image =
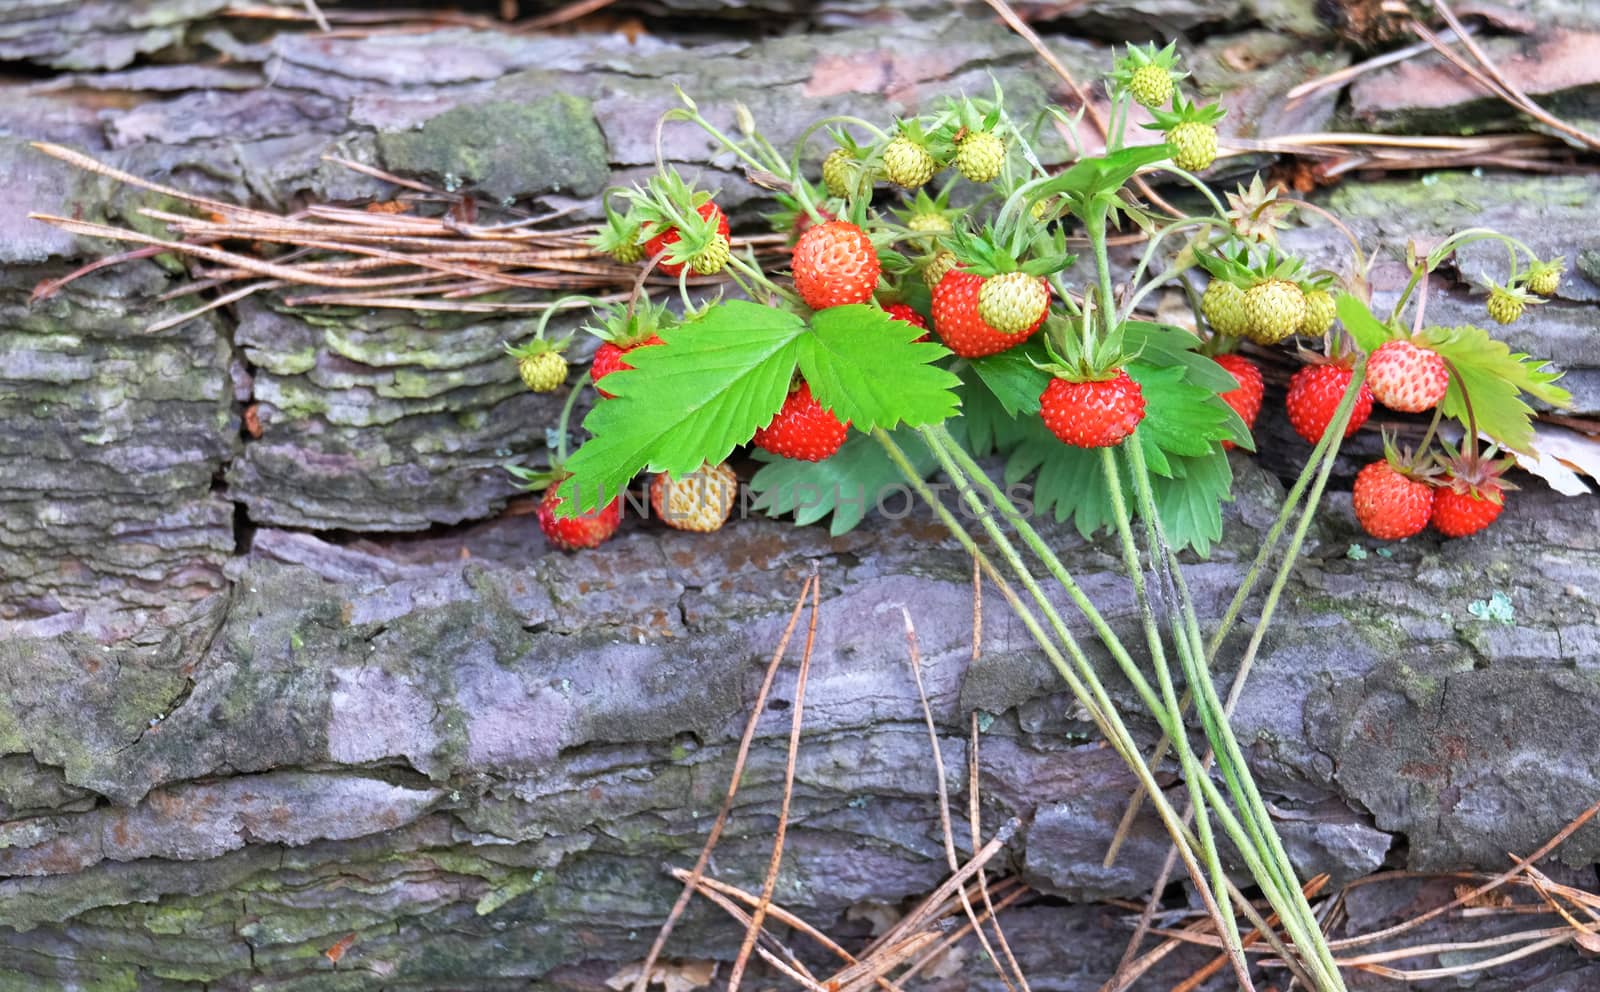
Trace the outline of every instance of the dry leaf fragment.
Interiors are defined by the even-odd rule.
[[[709,960],[686,960],[677,962],[659,962],[651,970],[647,984],[661,986],[665,992],[689,992],[709,985],[715,974],[717,962]],[[607,979],[607,986],[619,992],[632,986],[636,981],[643,965],[642,961],[628,964]]]
[[[337,965],[348,950],[357,941],[357,934],[353,932],[344,936],[324,952],[324,956],[332,963]]]

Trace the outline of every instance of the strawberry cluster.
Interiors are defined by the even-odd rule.
[[[1008,456],[1007,478],[1038,472],[1057,514],[1105,526],[1117,462],[1173,480],[1156,495],[1205,486],[1203,496],[1186,498],[1175,543],[1202,549],[1220,534],[1220,503],[1231,480],[1226,451],[1247,446],[1266,393],[1261,369],[1245,352],[1292,345],[1305,363],[1290,379],[1285,405],[1292,428],[1326,459],[1382,405],[1397,414],[1435,416],[1423,445],[1368,467],[1356,482],[1357,519],[1385,540],[1411,536],[1433,521],[1439,532],[1456,537],[1485,527],[1503,505],[1505,450],[1526,451],[1531,429],[1520,392],[1559,404],[1553,377],[1474,328],[1399,330],[1405,298],[1386,322],[1377,320],[1357,294],[1366,265],[1357,245],[1348,275],[1308,267],[1282,251],[1277,234],[1300,205],[1256,179],[1211,215],[1168,218],[1146,207],[1131,188],[1141,174],[1164,169],[1186,174],[1208,168],[1217,154],[1220,108],[1191,102],[1173,47],[1130,49],[1106,80],[1118,115],[1146,107],[1164,144],[1120,147],[1052,173],[1003,110],[1003,100],[959,99],[881,130],[855,118],[822,130],[833,140],[813,171],[797,169],[809,150],[780,155],[740,107],[738,140],[711,124],[688,97],[668,118],[698,125],[775,194],[774,229],[787,235],[786,265],[775,266],[735,239],[717,199],[670,169],[607,197],[595,248],[640,271],[632,299],[604,307],[588,330],[602,339],[588,372],[599,397],[640,412],[630,417],[595,412],[585,425],[595,437],[574,460],[579,483],[625,484],[648,468],[656,511],[695,530],[715,530],[731,511],[711,482],[732,478],[724,459],[745,444],[767,465],[751,480],[757,491],[773,464],[796,465],[782,477],[804,481],[804,466],[835,459],[858,434],[936,424],[957,410],[984,414],[970,453]],[[1506,323],[1558,285],[1563,262],[1536,259],[1490,288],[1489,316]],[[543,321],[536,340],[512,352],[530,389],[554,390],[567,374],[560,343],[543,343]],[[1110,271],[1106,243],[1112,228],[1148,232],[1150,246],[1132,275]],[[612,506],[585,502],[553,516],[593,521],[582,535],[548,533],[558,546],[575,547],[616,527]],[[1195,322],[1189,331],[1149,318],[1154,289],[1190,288]],[[757,307],[731,300],[696,301],[690,280],[729,279]],[[1413,287],[1468,239],[1490,236],[1474,229],[1417,260]],[[827,480],[883,477],[858,449]],[[1462,424],[1461,451],[1431,441],[1446,417]],[[1089,272],[1065,249],[1070,234],[1096,249]],[[764,344],[745,346],[736,325],[754,319],[765,328]],[[666,280],[675,280],[679,302],[670,307],[649,295]],[[715,402],[696,396],[691,382],[703,373]],[[993,428],[996,406],[1016,424]],[[764,495],[778,512],[799,507]]]

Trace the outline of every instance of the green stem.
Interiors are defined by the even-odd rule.
[[[1127,93],[1119,93],[1115,99],[1112,123],[1106,144],[1106,151],[1108,155],[1122,149],[1125,128],[1128,117],[1130,101]]]
[[[1014,572],[1051,623],[1059,642],[1067,648],[1080,674],[1075,674],[1036,622],[1029,628],[1077,697],[1092,713],[1099,711],[1106,719],[1099,727],[1153,797],[1158,814],[1177,845],[1191,878],[1222,933],[1229,927],[1231,918],[1223,915],[1193,854],[1194,842],[1184,824],[1154,782],[1153,773],[1139,759],[1138,750],[1105,689],[1079,645],[1014,548],[938,438],[924,433],[924,438],[969,507],[978,518]],[[987,560],[955,516],[929,491],[921,476],[888,434],[878,428],[873,434],[909,482],[969,552]],[[1243,988],[1252,988],[1243,955],[1231,958]],[[1150,711],[1160,720],[1161,708],[1152,706]],[[1000,498],[1015,513],[1015,507],[1002,494]],[[1223,893],[1228,891],[1228,880],[1222,875]]]
[[[1054,552],[1017,509],[1001,488],[995,484],[965,450],[951,438],[943,424],[919,429],[920,433],[936,453],[944,451],[962,471],[973,479],[1026,544],[1039,558],[1048,572],[1063,588],[1122,670],[1143,702],[1160,721],[1161,710],[1156,693],[1139,669],[1137,664],[1105,619]]]
[[[1096,197],[1087,206],[1084,212],[1086,235],[1092,246],[1098,273],[1103,315],[1108,336],[1115,332],[1117,323],[1115,302],[1106,240],[1108,204],[1101,197]],[[1085,321],[1085,346],[1091,345],[1089,321]],[[1092,348],[1086,348],[1086,354],[1092,354]]]
[[[601,307],[605,305],[606,301],[587,296],[567,296],[551,303],[541,315],[536,327],[535,338],[543,340],[550,321],[558,311],[569,309],[575,306]]]
[[[1129,281],[1130,286],[1139,286],[1160,245],[1167,236],[1190,227],[1226,227],[1214,218],[1181,218],[1163,227],[1152,235]],[[1154,281],[1141,287],[1122,309],[1121,320],[1127,320],[1137,305],[1152,289],[1175,276],[1186,272],[1190,266],[1170,270]]]
[[[583,389],[582,380],[571,388],[560,412],[557,425],[557,440],[556,463],[555,467],[563,466],[568,457],[569,427],[572,414],[575,408],[576,402]]]
[[[1172,738],[1187,786],[1204,857],[1211,873],[1221,912],[1228,924],[1219,931],[1229,955],[1243,959],[1243,951],[1226,886],[1226,874],[1219,854],[1207,809],[1202,781],[1206,775],[1189,744],[1163,640],[1146,587],[1144,571],[1133,535],[1113,447],[1101,449],[1102,462],[1113,509],[1113,515],[1122,547],[1125,568],[1132,582],[1148,646],[1153,660],[1164,705],[1178,731]],[[1128,442],[1134,448],[1139,448],[1140,441],[1135,437]]]
[[[1151,557],[1161,556],[1159,567],[1175,588],[1185,629],[1179,645],[1186,639],[1188,649],[1179,653],[1189,661],[1188,679],[1196,700],[1196,707],[1244,822],[1276,886],[1262,885],[1305,963],[1317,974],[1319,986],[1342,991],[1343,983],[1316,918],[1304,894],[1232,729],[1204,662],[1198,618],[1184,578],[1155,507],[1153,490],[1141,448],[1130,448],[1135,488],[1151,534]],[[1308,510],[1303,516],[1273,591],[1281,592],[1334,459],[1325,461]],[[1259,637],[1270,621],[1270,614],[1264,615],[1256,630]],[[1268,594],[1275,606],[1277,597]]]

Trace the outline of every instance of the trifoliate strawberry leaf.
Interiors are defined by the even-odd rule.
[[[560,485],[563,513],[588,511],[618,494],[640,470],[688,474],[707,462],[718,463],[772,419],[786,397],[806,328],[794,314],[736,299],[714,305],[696,319],[661,331],[662,345],[635,349],[628,354],[629,368],[608,374],[605,388],[615,396],[596,404],[583,423],[592,436],[564,465],[573,476]]]
[[[1031,410],[1020,415],[1001,400],[989,385],[989,380],[978,375],[968,375],[957,392],[961,399],[962,416],[951,421],[948,429],[960,438],[965,448],[976,457],[982,457],[996,451],[1007,452],[1023,440],[1025,433],[1022,423],[1037,414],[1038,405],[1036,396]]]
[[[1139,321],[1130,321],[1123,324],[1124,347],[1129,354],[1136,356],[1147,364],[1161,366],[1182,366],[1187,382],[1219,394],[1237,388],[1237,380],[1213,360],[1197,351],[1200,341],[1194,334],[1181,328]]]
[[[1362,351],[1369,353],[1388,341],[1398,337],[1399,333],[1376,318],[1366,304],[1349,292],[1340,293],[1336,301],[1336,311],[1345,328]]]
[[[765,462],[749,482],[756,497],[752,507],[774,517],[793,513],[796,525],[809,525],[832,513],[829,532],[836,537],[856,527],[870,510],[894,515],[909,511],[919,500],[881,445],[873,438],[856,433],[831,458],[815,463],[782,458],[759,451],[754,456]],[[935,460],[914,430],[903,428],[893,433],[894,439],[924,478],[934,469]]]
[[[1519,395],[1524,392],[1554,406],[1568,406],[1572,400],[1569,391],[1552,384],[1562,373],[1547,370],[1547,363],[1511,351],[1509,346],[1475,325],[1451,328],[1433,327],[1422,332],[1421,342],[1444,357],[1451,371],[1448,391],[1439,405],[1441,413],[1468,425],[1468,401],[1476,429],[1509,449],[1527,454],[1534,444],[1533,410]]]
[[[1140,385],[1145,404],[1145,417],[1139,427],[1139,435],[1147,441],[1145,454],[1150,457],[1150,442],[1169,454],[1198,457],[1215,450],[1217,442],[1226,439],[1249,444],[1249,433],[1242,421],[1218,396],[1218,392],[1190,383],[1186,377],[1187,369],[1183,366],[1156,367],[1141,360],[1127,365],[1128,375]],[[1155,459],[1150,460],[1151,471],[1158,471]],[[1229,377],[1229,387],[1236,387],[1237,383]]]
[[[1026,418],[1017,422],[1023,436],[1008,458],[1003,479],[1012,490],[1033,476],[1032,492],[1019,497],[1031,504],[1024,511],[1053,515],[1057,521],[1070,520],[1085,539],[1115,527],[1115,517],[1101,452],[1064,445],[1036,419]],[[1153,495],[1170,543],[1176,550],[1191,548],[1204,556],[1221,534],[1221,502],[1230,498],[1232,478],[1226,455],[1217,447],[1198,457],[1165,454],[1153,440],[1138,437],[1146,430],[1142,423],[1135,436],[1142,445],[1152,476]],[[1119,474],[1127,507],[1136,514],[1131,472],[1124,457],[1124,468]],[[1151,453],[1161,457],[1167,474],[1156,475]]]
[[[1203,557],[1208,555],[1212,543],[1220,540],[1222,533],[1221,503],[1231,500],[1232,468],[1225,453],[1219,450],[1200,457],[1174,457],[1172,461],[1173,473],[1170,478],[1152,477],[1153,495],[1168,541],[1175,550],[1191,548]]]
[[[1065,445],[1036,418],[1018,420],[1024,439],[1010,452],[1003,476],[1009,490],[1032,476],[1031,511],[1040,514],[1052,514],[1058,522],[1071,518],[1078,532],[1086,538],[1114,525],[1113,509],[1099,451]],[[1131,500],[1131,491],[1124,494]]]
[[[1000,353],[971,360],[971,366],[993,397],[998,400],[1008,414],[1013,417],[1037,414],[1040,408],[1040,397],[1050,382],[1051,374],[1034,364],[1051,361],[1038,338]]]
[[[920,426],[941,422],[955,413],[959,400],[953,391],[959,380],[951,372],[932,364],[949,353],[939,344],[913,342],[925,332],[911,323],[895,320],[882,310],[861,303],[819,310],[812,318],[812,333],[802,336],[798,353],[799,366],[817,401],[862,432],[878,427],[890,429],[901,423]]]

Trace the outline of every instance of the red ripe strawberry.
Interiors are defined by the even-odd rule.
[[[669,227],[647,240],[644,251],[646,259],[654,257],[670,245],[681,241],[681,233],[674,227]],[[727,239],[730,235],[730,228],[726,218],[713,202],[708,201],[697,208],[700,217],[711,220],[715,214],[718,233]],[[663,260],[657,266],[658,270],[665,275],[676,277],[683,271],[687,263],[674,264]]]
[[[1404,340],[1390,340],[1371,352],[1367,368],[1367,381],[1376,400],[1393,410],[1414,413],[1433,408],[1446,394],[1450,380],[1445,360],[1438,353]]]
[[[1434,509],[1435,491],[1433,486],[1402,474],[1386,460],[1369,463],[1358,474],[1353,487],[1353,499],[1355,514],[1363,529],[1372,537],[1384,540],[1399,540],[1419,534],[1427,525]]]
[[[611,537],[620,526],[622,515],[621,495],[599,510],[568,517],[557,517],[554,511],[564,502],[557,494],[558,484],[552,484],[545,492],[536,514],[538,524],[548,542],[558,548],[569,551],[596,547]]]
[[[1232,375],[1239,385],[1236,389],[1220,394],[1220,398],[1232,408],[1245,423],[1247,427],[1252,429],[1261,407],[1264,393],[1264,384],[1260,370],[1254,363],[1240,355],[1228,353],[1214,356],[1214,360]],[[1232,441],[1223,441],[1225,450],[1236,447]]]
[[[1353,376],[1353,371],[1342,364],[1307,364],[1291,377],[1286,398],[1286,408],[1291,425],[1298,435],[1314,445],[1321,440]],[[1374,397],[1364,382],[1358,394],[1345,431],[1345,438],[1352,435],[1369,419]]]
[[[1097,448],[1115,445],[1131,435],[1144,416],[1145,406],[1140,387],[1121,369],[1113,378],[1103,380],[1075,381],[1054,377],[1040,397],[1040,413],[1044,424],[1064,443],[1082,448]]]
[[[808,384],[802,383],[790,392],[781,408],[768,425],[754,432],[753,442],[759,447],[773,454],[792,459],[815,462],[827,459],[842,446],[847,436],[849,422],[842,422],[829,410],[824,410],[812,396]]]
[[[625,347],[609,342],[602,343],[594,354],[590,369],[590,375],[600,395],[606,399],[614,398],[614,394],[608,392],[597,385],[605,376],[622,369],[634,368],[624,360],[623,355],[638,348],[663,344],[659,336],[653,335],[639,343]]]
[[[968,358],[980,357],[1005,351],[1026,340],[1038,330],[1048,312],[1048,307],[1033,325],[1018,333],[1007,334],[988,324],[978,315],[979,297],[984,278],[958,269],[952,269],[944,275],[934,289],[932,297],[932,313],[934,329],[946,346],[957,355]]]
[[[1482,486],[1475,492],[1463,492],[1450,487],[1443,487],[1436,492],[1431,524],[1441,533],[1450,538],[1465,537],[1483,530],[1502,513],[1504,496],[1498,487]]]
[[[876,286],[881,270],[877,254],[868,236],[857,225],[836,220],[810,227],[799,238],[792,255],[792,267],[796,289],[807,304],[814,309],[864,302],[870,298]]]
[[[920,313],[905,303],[894,303],[886,306],[885,310],[893,319],[905,322],[926,330],[928,325]],[[930,335],[925,333],[916,339],[916,342],[923,342],[929,340]]]

